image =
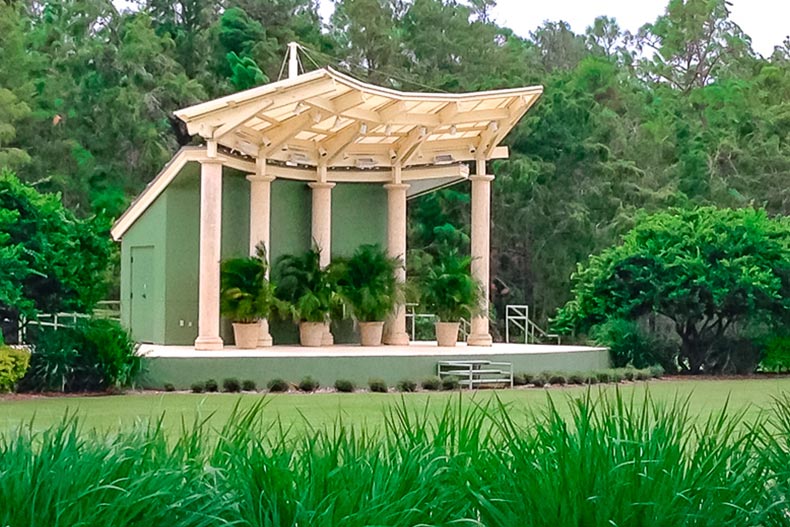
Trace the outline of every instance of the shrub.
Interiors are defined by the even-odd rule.
[[[270,392],[287,392],[289,389],[289,385],[284,379],[276,378],[271,380],[267,383],[267,387]]]
[[[205,390],[205,383],[203,382],[196,382],[191,385],[191,391],[194,393],[203,393]]]
[[[167,392],[172,392],[176,391],[176,390],[175,386],[171,383],[165,383],[164,386],[164,391]]]
[[[609,348],[612,365],[619,368],[630,364],[640,368],[656,362],[657,358],[654,354],[659,347],[657,340],[650,335],[635,321],[614,318],[592,328],[591,335],[597,345]]]
[[[782,373],[790,371],[790,337],[786,336],[773,337],[768,339],[765,349],[765,355],[760,364],[761,369],[765,371]]]
[[[205,382],[205,388],[206,392],[213,393],[217,392],[219,391],[219,387],[218,382],[214,379],[210,379]]]
[[[584,374],[578,373],[574,373],[567,376],[569,377],[567,379],[568,384],[577,385],[581,385],[585,384],[586,378]]]
[[[599,383],[609,383],[611,380],[611,376],[609,371],[597,371],[599,372],[595,372],[595,375]]]
[[[242,387],[240,381],[236,378],[226,378],[222,381],[223,391],[226,392],[235,393],[240,392]]]
[[[523,386],[529,384],[524,373],[515,373],[513,376],[513,382],[514,386]]]
[[[533,377],[532,382],[532,384],[536,387],[544,387],[548,382],[548,378],[546,374],[544,372]]]
[[[405,379],[398,382],[396,386],[397,390],[401,392],[412,392],[416,391],[417,385],[416,381]]]
[[[257,391],[257,385],[255,381],[253,380],[248,379],[242,381],[242,390],[252,392]]]
[[[31,340],[34,346],[30,361],[30,367],[24,381],[25,388],[33,390],[52,390],[69,392],[91,390],[103,390],[113,386],[124,387],[132,385],[142,366],[141,358],[136,354],[133,341],[127,332],[116,321],[101,319],[87,319],[79,321],[73,328],[62,328],[56,331],[46,328],[31,332]]]
[[[433,376],[435,377],[429,377],[421,381],[421,386],[424,390],[431,391],[436,391],[440,389],[442,382],[439,377]]]
[[[623,381],[624,380],[624,376],[621,370],[619,369],[614,369],[609,371],[610,378],[610,382],[615,383],[619,383]]]
[[[0,392],[14,391],[18,382],[23,378],[28,368],[30,360],[30,353],[23,349],[18,349],[0,345]]]
[[[388,386],[386,382],[382,379],[374,378],[369,380],[368,384],[370,392],[381,393],[388,393]]]
[[[652,378],[660,378],[664,376],[665,372],[664,368],[660,365],[653,365],[648,368],[649,373]]]
[[[316,380],[310,376],[306,376],[299,382],[298,387],[300,391],[305,392],[314,392],[320,387],[320,383]]]
[[[641,369],[636,371],[636,377],[635,375],[636,380],[642,381],[651,379],[652,377],[649,370],[647,369]]]
[[[335,381],[334,386],[337,391],[343,393],[351,393],[355,391],[355,386],[353,382],[349,380],[345,379],[339,379]]]
[[[567,381],[565,376],[560,373],[551,373],[547,378],[549,385],[565,385]]]
[[[455,390],[460,388],[459,378],[455,376],[450,375],[442,378],[441,387],[442,390],[449,391]]]
[[[636,371],[633,367],[622,368],[622,374],[624,379],[628,381],[632,381],[635,379],[636,375]]]
[[[593,372],[594,373],[589,373],[585,374],[585,383],[590,385],[594,385],[599,383],[599,380],[597,374]]]

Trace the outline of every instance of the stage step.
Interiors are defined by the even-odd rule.
[[[497,362],[481,359],[469,359],[471,360],[453,361],[439,361],[437,364],[437,374],[442,379],[452,376],[459,378],[459,384],[468,387],[472,389],[479,385],[494,384],[504,384],[513,387],[513,372],[512,363],[504,362]]]

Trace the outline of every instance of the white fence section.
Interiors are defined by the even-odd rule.
[[[102,301],[97,303],[96,307],[92,314],[62,312],[50,314],[39,314],[36,320],[30,320],[20,319],[19,338],[19,342],[25,342],[26,330],[28,326],[48,327],[57,330],[63,328],[73,327],[79,320],[93,317],[114,320],[120,322],[120,301]]]

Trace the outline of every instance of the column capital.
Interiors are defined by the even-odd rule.
[[[222,159],[218,157],[204,157],[198,160],[203,165],[222,165],[223,163]]]
[[[484,174],[474,174],[476,175],[472,175],[467,178],[471,181],[489,181],[487,182],[494,181],[495,177],[494,175]]]
[[[252,183],[253,182],[271,182],[275,180],[277,178],[274,176],[265,176],[254,174],[250,174],[246,176],[246,179]]]
[[[328,182],[311,182],[307,185],[312,189],[330,189],[336,186],[336,183]]]
[[[384,188],[388,190],[407,190],[412,186],[406,183],[388,183],[383,185],[383,189]]]

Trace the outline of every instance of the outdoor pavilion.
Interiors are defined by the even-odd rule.
[[[177,111],[175,115],[185,123],[190,134],[200,135],[206,143],[200,154],[200,211],[198,336],[194,344],[196,350],[221,350],[219,296],[222,205],[222,166],[240,158],[249,161],[250,203],[249,246],[251,253],[259,243],[269,246],[271,182],[280,177],[307,182],[312,194],[311,237],[321,252],[322,265],[330,263],[332,188],[350,182],[382,183],[387,194],[387,250],[393,257],[406,258],[406,200],[409,187],[429,189],[467,178],[471,181],[471,250],[473,276],[484,286],[486,309],[488,304],[491,186],[494,176],[487,172],[487,160],[508,158],[508,149],[499,144],[541,95],[541,86],[457,94],[403,92],[367,84],[327,67],[297,75],[295,45],[291,47],[289,78]],[[385,331],[386,344],[407,345],[405,311],[401,305]],[[487,316],[473,318],[467,344],[475,346],[492,345]],[[260,346],[272,345],[267,323],[261,324]],[[123,230],[125,220],[123,216],[114,228]],[[405,280],[405,270],[400,270],[397,279]],[[475,172],[470,175],[469,162],[474,162]]]

